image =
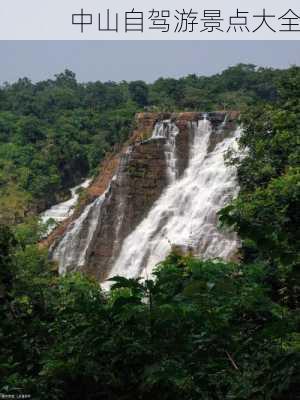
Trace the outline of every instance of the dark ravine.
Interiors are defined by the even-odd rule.
[[[160,121],[170,121],[165,123],[167,128],[168,123],[175,123],[178,129],[178,133],[175,138],[176,166],[176,175],[178,180],[182,176],[189,163],[191,142],[193,139],[191,133],[191,124],[205,118],[203,113],[188,112],[184,113],[141,113],[136,116],[136,128],[128,142],[118,155],[113,156],[88,190],[87,200],[71,219],[67,221],[53,233],[47,243],[50,247],[50,256],[59,263],[60,273],[72,270],[79,270],[94,277],[99,281],[105,280],[108,276],[114,263],[119,255],[124,241],[136,228],[147,215],[155,202],[159,199],[168,184],[166,150],[168,139],[162,137],[150,138],[156,124]],[[237,112],[217,112],[207,114],[212,130],[208,151],[212,151],[218,142],[236,129],[238,116]]]

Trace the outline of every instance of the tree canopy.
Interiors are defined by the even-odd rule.
[[[160,79],[149,86],[140,81],[79,84],[71,71],[66,71],[50,80],[33,84],[26,78],[0,88],[0,393],[6,395],[30,394],[33,400],[99,400],[149,400],[156,397],[166,400],[298,400],[300,395],[299,232],[299,200],[300,68],[292,67],[287,70],[262,69],[251,65],[238,65],[212,77],[190,76],[180,79]],[[81,177],[92,172],[101,158],[113,145],[126,139],[134,112],[146,108],[207,110],[237,108],[242,110],[240,147],[243,154],[227,153],[227,162],[236,166],[240,188],[238,197],[220,212],[220,223],[237,231],[242,244],[238,261],[229,263],[218,260],[203,260],[173,251],[155,270],[153,278],[144,281],[114,276],[110,291],[103,291],[97,282],[76,272],[63,277],[57,275],[57,266],[49,261],[47,251],[41,250],[37,244],[42,231],[38,218],[26,216],[33,203],[42,201],[50,191],[57,193]]]

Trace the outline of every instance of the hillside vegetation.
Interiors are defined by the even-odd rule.
[[[2,85],[0,91],[0,221],[7,223],[19,222],[31,211],[40,211],[66,197],[68,188],[78,183],[80,179],[96,172],[100,162],[106,153],[126,140],[132,128],[133,115],[140,110],[177,111],[192,110],[203,111],[211,111],[229,109],[243,110],[250,105],[268,102],[273,103],[279,100],[279,82],[283,82],[289,71],[257,68],[253,65],[245,65],[241,64],[226,70],[220,74],[209,77],[192,75],[179,79],[159,79],[151,85],[142,81],[126,82],[101,82],[79,83],[73,72],[67,70],[51,79],[35,83],[25,78],[19,79],[16,83]],[[290,70],[297,72],[297,67]]]
[[[294,400],[300,399],[299,267],[300,231],[299,205],[300,193],[299,143],[300,133],[300,68],[294,67],[287,70],[258,69],[250,65],[237,65],[214,77],[191,76],[180,79],[161,79],[150,85],[140,82],[78,84],[72,72],[67,71],[54,80],[33,84],[27,80],[3,87],[0,92],[0,160],[1,164],[0,189],[1,224],[0,241],[0,394],[29,394],[35,400],[103,400],[146,400],[156,398],[167,400]],[[145,108],[213,110],[228,107],[242,110],[243,132],[239,143],[245,155],[227,154],[227,162],[237,165],[240,189],[238,198],[220,212],[221,223],[236,230],[242,240],[241,259],[238,263],[225,263],[218,260],[205,261],[173,251],[156,269],[154,279],[143,281],[115,277],[110,292],[103,292],[97,282],[77,273],[58,278],[55,266],[48,261],[47,252],[39,250],[36,244],[40,233],[35,222],[28,214],[28,204],[40,201],[50,192],[57,193],[82,176],[92,173],[107,150],[128,137],[134,112]]]

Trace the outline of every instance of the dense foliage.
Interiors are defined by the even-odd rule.
[[[143,110],[157,110],[162,111],[191,110],[210,111],[228,109],[240,109],[249,105],[276,101],[279,95],[278,80],[285,76],[288,72],[280,70],[257,68],[253,65],[241,65],[229,68],[220,74],[209,77],[190,75],[180,79],[162,78],[150,85],[142,81],[126,82],[92,82],[85,84],[77,81],[74,73],[68,70],[46,81],[33,83],[26,78],[20,79],[15,83],[3,85],[0,89],[0,221],[7,223],[19,222],[31,211],[42,210],[68,195],[66,189],[78,183],[80,179],[94,172],[107,151],[113,150],[114,146],[126,140],[131,129],[134,113]]]
[[[33,399],[68,400],[91,399],[124,400],[160,398],[164,400],[296,400],[300,398],[299,237],[299,206],[300,68],[295,67],[282,71],[239,65],[211,78],[192,76],[180,79],[160,79],[151,86],[139,81],[128,84],[78,84],[71,72],[56,76],[56,80],[33,84],[28,81],[6,86],[0,92],[0,158],[2,165],[0,180],[0,214],[11,206],[15,222],[23,221],[9,228],[0,226],[0,394],[30,394]],[[186,109],[243,108],[242,120],[243,132],[240,141],[244,155],[228,154],[228,162],[237,165],[241,190],[237,199],[220,212],[221,222],[237,230],[242,242],[240,263],[225,263],[218,260],[203,261],[174,252],[156,269],[154,279],[143,282],[115,277],[110,292],[103,292],[95,281],[77,274],[58,278],[55,268],[47,259],[47,254],[36,246],[40,228],[37,219],[23,220],[32,199],[43,199],[42,186],[38,190],[29,176],[39,176],[36,168],[38,157],[57,172],[51,174],[48,169],[37,184],[50,188],[48,179],[53,179],[53,190],[68,186],[69,176],[78,177],[92,170],[108,148],[126,138],[130,123],[130,113],[146,107],[164,109]],[[116,104],[110,98],[111,94],[122,92],[123,102]],[[101,107],[104,89],[111,104]],[[98,125],[100,120],[108,125]],[[23,86],[31,88],[27,93]]]
[[[130,100],[127,83],[118,84],[111,82],[103,83],[79,84],[71,71],[65,71],[65,73],[57,75],[55,79],[34,84],[25,78],[11,85],[6,85],[0,89],[0,207],[2,219],[6,222],[18,222],[29,209],[42,209],[57,200],[59,195],[64,195],[64,189],[77,184],[82,177],[86,177],[97,168],[106,151],[110,150],[116,144],[125,140],[130,130],[137,105]],[[18,214],[14,213],[14,203],[18,203]]]
[[[294,67],[287,71],[283,79],[278,81],[278,99],[276,103],[250,107],[244,114],[242,118],[243,126],[243,133],[239,143],[244,151],[242,157],[231,155],[231,162],[237,166],[241,189],[238,198],[221,212],[223,222],[234,227],[243,241],[243,250],[244,260],[248,262],[263,260],[267,265],[274,280],[281,280],[286,281],[287,287],[283,297],[294,307],[299,306],[300,282],[300,147],[300,68]]]
[[[30,393],[34,399],[151,399],[155,396],[165,400],[172,399],[232,399],[241,400],[296,399],[299,358],[297,347],[299,317],[295,311],[273,300],[264,265],[256,264],[241,266],[219,262],[205,262],[173,253],[157,268],[155,281],[150,280],[143,283],[116,277],[110,293],[103,293],[97,284],[76,274],[59,279],[50,271],[44,256],[31,247],[16,250],[13,258],[9,259],[7,247],[16,245],[6,230],[1,237],[5,257],[1,266],[2,288],[0,374],[2,378],[0,393]]]

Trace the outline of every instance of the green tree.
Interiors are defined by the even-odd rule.
[[[142,107],[147,105],[148,103],[148,87],[146,83],[142,81],[134,81],[129,83],[128,89],[132,100],[136,102],[138,105]]]

